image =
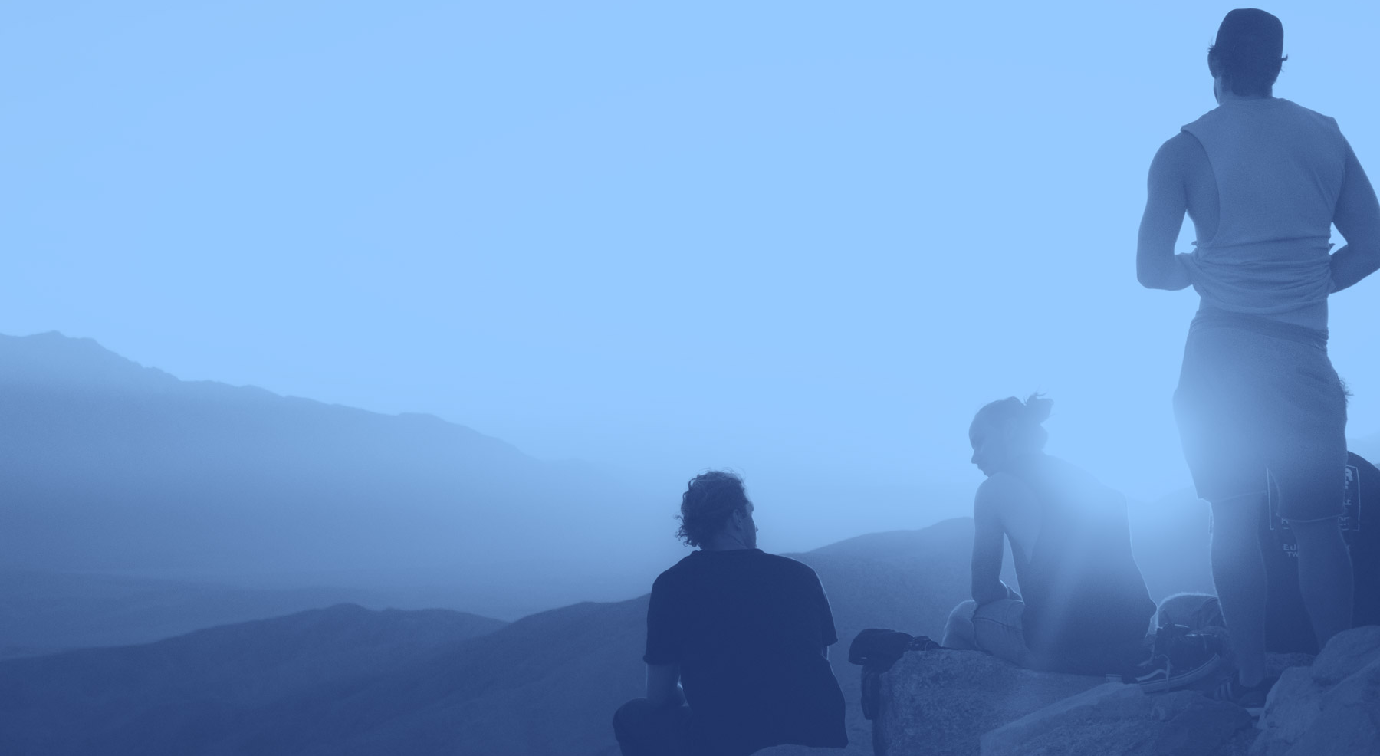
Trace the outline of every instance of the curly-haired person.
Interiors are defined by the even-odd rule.
[[[696,550],[662,573],[654,582],[647,614],[647,697],[636,699],[618,709],[613,724],[623,755],[657,754],[742,756],[781,743],[828,747],[846,747],[843,695],[829,665],[826,649],[838,640],[829,604],[816,573],[801,562],[757,550],[753,503],[747,497],[741,479],[732,473],[711,471],[692,478],[682,496],[679,537]]]

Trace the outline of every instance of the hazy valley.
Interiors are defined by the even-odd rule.
[[[655,573],[686,552],[672,541],[666,506],[585,467],[534,460],[498,440],[425,416],[386,416],[218,384],[185,382],[124,360],[89,341],[50,335],[0,339],[0,524],[0,659],[0,751],[9,754],[377,754],[615,754],[609,718],[616,706],[640,692],[646,592]],[[972,522],[960,517],[915,530],[863,535],[799,554],[825,582],[842,641],[830,658],[850,701],[850,753],[869,753],[870,728],[857,709],[858,670],[846,662],[846,643],[865,626],[939,635],[946,613],[967,594]],[[1135,551],[1153,595],[1208,588],[1206,510],[1186,491],[1131,506]],[[657,537],[629,542],[628,526]]]

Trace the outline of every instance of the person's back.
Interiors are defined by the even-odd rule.
[[[648,666],[647,697],[628,702],[614,715],[614,730],[624,756],[743,756],[780,743],[827,747],[846,747],[843,695],[827,661],[827,647],[838,641],[829,604],[817,575],[803,563],[757,550],[753,506],[736,474],[710,471],[691,480],[682,498],[680,536],[688,545],[701,547],[662,573],[654,582],[648,608],[645,662]]]
[[[843,706],[843,697],[822,650],[837,641],[829,608],[814,572],[798,561],[752,549],[693,552],[657,578],[648,612],[647,663],[679,663],[686,701],[700,724],[705,746],[748,751],[780,743],[826,744],[836,740],[836,716]]]
[[[1317,330],[1327,328],[1327,297],[1332,287],[1329,259],[1331,226],[1344,180],[1349,148],[1334,120],[1283,99],[1272,97],[1226,97],[1219,106],[1182,129],[1196,140],[1207,162],[1194,161],[1193,168],[1210,172],[1212,189],[1191,212],[1199,218],[1214,214],[1213,222],[1199,223],[1195,252],[1185,258],[1204,313],[1221,312],[1255,316]]]
[[[974,463],[987,477],[975,497],[971,601],[962,602],[950,615],[943,642],[947,647],[979,649],[1027,667],[1094,674],[1126,671],[1144,659],[1144,639],[1154,607],[1132,554],[1125,498],[1079,467],[1042,452],[1046,434],[1041,426],[1053,403],[1037,394],[1024,402],[1012,397],[985,405],[975,416],[969,434]],[[999,580],[1004,539],[1010,542],[1021,593],[1017,594]]]
[[[1114,668],[1117,663],[1137,659],[1154,606],[1132,553],[1129,523],[1124,497],[1081,468],[1056,457],[1041,454],[1010,471],[1031,487],[1040,507],[1041,533],[1027,560],[1017,560],[1017,575],[1026,606],[1024,620],[1026,639],[1033,653],[1053,658],[1052,665],[1076,669]]]
[[[1320,644],[1351,624],[1351,568],[1339,524],[1345,463],[1346,391],[1327,354],[1327,297],[1355,284],[1380,267],[1380,205],[1366,175],[1332,119],[1272,96],[1284,60],[1281,20],[1259,9],[1234,9],[1225,16],[1206,60],[1219,106],[1166,141],[1152,162],[1137,249],[1137,278],[1145,287],[1172,290],[1194,286],[1203,300],[1189,330],[1173,404],[1185,455],[1198,493],[1212,508],[1212,567],[1220,605],[1230,636],[1236,672],[1214,695],[1253,708],[1262,705],[1271,683],[1265,668],[1266,572],[1258,535],[1270,480],[1279,492],[1279,517],[1289,522],[1298,547],[1300,589],[1315,634]],[[1189,256],[1173,252],[1185,212],[1196,226],[1199,249]],[[1335,225],[1349,243],[1329,256],[1330,225]]]

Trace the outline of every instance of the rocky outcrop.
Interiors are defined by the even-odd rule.
[[[1380,627],[1370,626],[1346,631],[1333,638],[1309,667],[1295,667],[1285,670],[1271,692],[1259,725],[1261,731],[1250,751],[1251,756],[1310,756],[1318,753],[1333,756],[1375,756],[1380,753]]]
[[[1251,737],[1251,720],[1246,711],[1235,705],[1214,701],[1192,691],[1177,691],[1159,695],[1147,695],[1135,686],[1110,682],[1041,709],[981,736],[981,756],[1103,756],[1110,753],[1125,756],[1217,756],[1242,750]]]
[[[978,652],[945,650],[906,653],[880,680],[878,717],[873,721],[873,747],[878,756],[937,754],[960,756],[1104,756],[1380,756],[1380,628],[1362,628],[1339,635],[1316,660],[1302,654],[1270,655],[1270,672],[1282,675],[1257,726],[1243,708],[1210,699],[1197,689],[1146,695],[1141,689],[1101,678],[1041,673],[1019,668]],[[1198,683],[1204,689],[1212,688],[1213,679]]]
[[[908,756],[912,754],[941,754],[956,756],[978,756],[983,733],[1061,700],[1103,684],[1105,678],[1043,673],[1022,669],[977,651],[932,650],[905,654],[880,680],[879,711],[873,723],[873,747],[877,756]]]

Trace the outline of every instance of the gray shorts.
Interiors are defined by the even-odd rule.
[[[1024,638],[1022,621],[1025,605],[1020,599],[1001,599],[978,607],[975,601],[969,600],[962,602],[951,612],[941,644],[947,648],[980,650],[1009,662],[1023,666],[1027,663],[1029,654]]]
[[[947,648],[980,650],[1016,665],[1046,671],[1096,675],[1123,671],[1143,657],[1144,639],[1139,630],[1134,638],[1111,639],[1106,644],[1094,644],[1075,650],[1055,650],[1037,651],[1030,649],[1025,637],[1026,604],[1018,599],[1002,599],[979,606],[972,600],[962,602],[950,613],[941,645]]]
[[[1268,332],[1218,322],[1195,323],[1188,336],[1174,407],[1186,459],[1200,497],[1214,502],[1267,492],[1270,480],[1279,488],[1282,518],[1304,521],[1341,515],[1347,450],[1345,440],[1346,392],[1328,357],[1324,338],[1309,338],[1309,330],[1275,326]]]

